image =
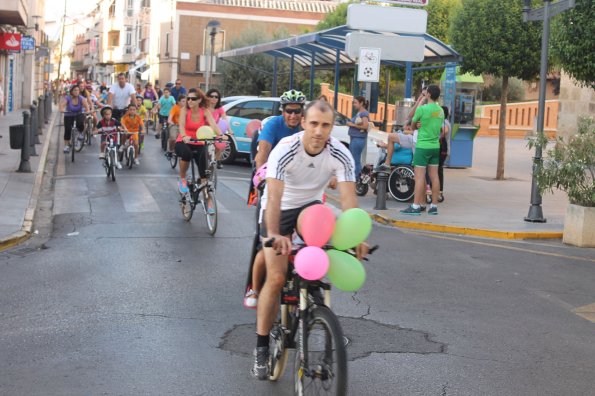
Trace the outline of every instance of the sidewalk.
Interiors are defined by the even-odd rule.
[[[10,150],[9,129],[10,125],[22,124],[23,120],[22,114],[25,109],[19,109],[0,118],[0,164],[0,251],[12,246],[28,238],[33,231],[33,219],[44,173],[51,132],[56,118],[55,110],[50,117],[49,124],[45,124],[42,135],[38,135],[41,144],[36,145],[37,156],[30,156],[31,173],[23,173],[17,172],[20,162],[21,150]]]
[[[527,149],[525,139],[510,139],[506,140],[505,175],[506,180],[500,181],[495,180],[497,160],[498,138],[486,137],[478,137],[474,143],[473,167],[464,169],[445,168],[444,202],[438,205],[440,214],[434,216],[423,213],[419,216],[402,215],[399,211],[407,207],[410,203],[401,203],[390,198],[386,203],[387,210],[374,210],[376,196],[370,191],[367,196],[359,198],[360,207],[368,211],[375,220],[381,223],[398,227],[503,239],[562,238],[564,216],[568,200],[563,192],[544,195],[542,206],[547,223],[530,223],[523,220],[528,213],[530,205],[532,152]],[[330,199],[338,199],[338,191],[329,191]]]

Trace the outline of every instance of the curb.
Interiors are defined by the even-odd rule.
[[[519,231],[505,231],[473,228],[467,227],[446,225],[393,219],[374,213],[369,213],[372,219],[379,223],[396,227],[421,230],[444,233],[475,236],[488,238],[503,239],[562,239],[563,232],[557,232],[539,231],[535,232]]]
[[[54,112],[46,131],[48,134],[43,143],[42,150],[40,157],[28,206],[26,210],[21,230],[4,237],[0,238],[0,251],[2,251],[19,244],[29,238],[33,230],[33,222],[41,187],[46,165],[47,157],[55,123],[58,113]]]

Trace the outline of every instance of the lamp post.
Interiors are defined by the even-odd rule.
[[[210,37],[210,49],[209,54],[207,58],[206,72],[205,87],[205,92],[209,89],[212,71],[213,69],[213,63],[214,49],[215,37],[218,32],[219,26],[220,26],[220,22],[216,20],[212,20],[207,24],[206,29]]]
[[[550,28],[550,18],[575,6],[575,0],[560,0],[553,4],[551,0],[544,0],[544,6],[536,9],[531,9],[531,0],[524,0],[523,13],[523,21],[543,21],[543,27],[541,49],[540,78],[537,124],[537,132],[542,138],[544,133],[544,122],[546,91],[546,83],[548,63],[547,61],[548,55],[549,36]],[[542,148],[539,140],[536,146],[533,167],[533,171],[531,193],[531,204],[528,215],[523,219],[528,222],[546,222],[541,208],[542,199],[538,189],[535,174],[542,161]]]

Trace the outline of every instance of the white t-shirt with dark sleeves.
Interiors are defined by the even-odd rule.
[[[333,137],[329,138],[323,151],[316,156],[312,156],[307,153],[302,142],[304,131],[282,139],[271,152],[268,159],[266,177],[280,180],[284,182],[284,189],[281,201],[281,210],[295,209],[316,200],[321,200],[330,179],[333,175],[337,177],[338,182],[355,182],[354,161],[350,152],[340,141]],[[268,191],[266,186],[261,203],[261,208],[266,208],[267,195]]]

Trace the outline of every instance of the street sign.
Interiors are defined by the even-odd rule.
[[[421,35],[426,33],[428,11],[417,9],[397,7],[390,7],[374,6],[362,4],[352,4],[348,6],[347,15],[347,27],[356,30],[369,30],[383,32],[401,33]]]
[[[364,47],[360,48],[358,68],[358,81],[365,82],[378,82],[380,73],[381,52],[381,48],[372,48]]]
[[[30,36],[23,36],[21,39],[21,49],[24,50],[34,50],[35,48],[35,41],[34,37]]]
[[[354,32],[346,34],[346,41],[345,50],[348,55],[353,58],[359,56],[360,48],[365,47],[381,48],[382,53],[382,60],[420,62],[424,61],[425,41],[423,37],[412,37],[392,36],[359,32]]]

